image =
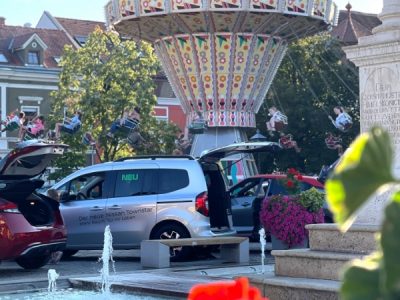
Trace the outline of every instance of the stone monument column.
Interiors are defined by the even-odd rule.
[[[361,132],[365,132],[375,125],[381,126],[388,130],[391,136],[395,148],[394,167],[393,171],[396,177],[400,177],[400,2],[397,0],[384,0],[382,13],[378,15],[383,24],[373,30],[373,35],[360,38],[358,45],[344,48],[348,59],[353,62],[359,67],[360,93],[360,116]],[[373,196],[362,210],[361,208],[355,223],[378,225],[382,223],[383,211],[388,198],[388,194],[384,194],[377,196]]]

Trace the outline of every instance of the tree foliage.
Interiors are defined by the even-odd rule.
[[[268,112],[268,107],[274,105],[288,116],[289,122],[285,132],[292,134],[302,150],[298,155],[293,149],[283,151],[275,156],[265,156],[262,161],[262,172],[270,172],[274,170],[285,170],[289,167],[293,167],[305,173],[317,173],[323,164],[331,164],[337,157],[337,152],[327,148],[325,144],[326,133],[331,132],[342,137],[344,149],[350,143],[359,132],[358,72],[353,64],[346,60],[340,44],[328,34],[322,34],[302,39],[290,45],[287,53],[277,73],[266,99],[257,116],[257,127],[266,133],[265,122],[269,119]],[[337,130],[328,119],[328,114],[335,118],[332,110],[334,106],[343,106],[348,113],[353,117],[354,124],[351,130],[344,134]],[[277,141],[279,137],[275,136],[272,140]]]
[[[149,44],[142,42],[137,43],[127,40],[121,40],[117,34],[102,31],[98,27],[89,37],[84,47],[76,49],[66,45],[60,64],[62,68],[58,90],[52,93],[54,100],[52,104],[52,112],[50,116],[50,122],[54,124],[62,119],[64,107],[68,109],[70,116],[76,108],[83,112],[81,132],[74,135],[62,134],[62,140],[70,146],[71,153],[68,162],[64,162],[63,172],[67,172],[79,165],[83,165],[85,155],[87,148],[82,145],[82,135],[87,131],[91,132],[93,136],[98,142],[102,161],[109,161],[122,156],[147,153],[148,149],[144,146],[134,150],[125,143],[107,140],[106,135],[112,122],[120,117],[125,109],[131,109],[136,106],[140,107],[142,117],[141,132],[146,140],[146,145],[158,145],[150,150],[154,153],[170,153],[173,148],[173,138],[177,132],[177,127],[163,122],[157,122],[153,114],[153,109],[157,101],[154,91],[154,82],[153,78],[159,70],[159,65],[152,48]]]

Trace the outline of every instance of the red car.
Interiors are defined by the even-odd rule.
[[[284,174],[260,174],[258,175],[247,178],[233,186],[229,189],[231,198],[233,223],[235,229],[239,235],[249,236],[254,239],[258,239],[259,213],[262,201],[265,197],[278,194],[287,194],[287,192],[279,181],[287,176]],[[318,181],[316,177],[308,176],[302,176],[300,189],[304,191],[313,187],[317,188],[319,191],[324,192],[324,184]],[[332,215],[326,205],[324,208],[325,218],[325,222],[330,223],[332,222]]]
[[[41,187],[45,181],[33,178],[42,173],[53,159],[63,154],[67,145],[53,144],[34,140],[19,143],[17,147],[4,157],[0,162],[0,260],[14,260],[22,267],[26,269],[33,269],[40,268],[48,262],[52,252],[63,250],[66,242],[66,230],[59,209],[59,203],[43,195],[34,192]]]

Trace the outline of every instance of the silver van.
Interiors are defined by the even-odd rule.
[[[66,255],[72,255],[79,250],[88,249],[103,249],[103,234],[106,225],[110,225],[114,249],[129,249],[138,247],[143,239],[171,239],[195,237],[209,237],[235,234],[232,222],[231,205],[225,178],[218,163],[221,158],[240,153],[251,153],[257,151],[274,151],[281,147],[275,142],[257,142],[255,143],[240,143],[213,150],[207,151],[198,159],[188,156],[141,156],[124,158],[119,160],[95,165],[79,170],[60,181],[47,191],[48,196],[55,197],[61,202],[60,209],[67,228],[67,246]],[[171,256],[178,260],[188,255],[190,248],[181,247],[172,250]]]

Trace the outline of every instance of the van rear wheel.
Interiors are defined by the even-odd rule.
[[[182,226],[175,224],[165,224],[155,230],[150,239],[175,239],[190,238],[190,235],[186,229]],[[185,246],[186,247],[180,246],[182,247],[170,247],[170,257],[171,261],[181,261],[187,259],[190,255],[193,248]]]

